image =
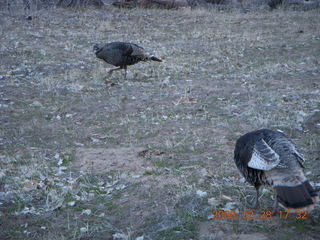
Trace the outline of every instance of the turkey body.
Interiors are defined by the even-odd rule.
[[[93,48],[97,58],[104,60],[106,62],[119,68],[109,70],[109,74],[116,70],[124,69],[126,74],[127,66],[135,64],[141,61],[149,61],[149,60],[161,62],[162,60],[154,56],[148,55],[143,48],[134,43],[118,42],[113,42],[102,45],[94,45]]]
[[[234,159],[237,167],[246,180],[256,188],[256,208],[259,204],[258,200],[259,196],[259,188],[263,185],[270,185],[274,187],[276,195],[273,211],[277,211],[278,203],[286,209],[291,210],[296,210],[311,211],[318,198],[317,194],[304,175],[303,170],[304,157],[297,151],[295,146],[283,133],[267,129],[262,129],[256,131],[250,132],[242,136],[237,140],[234,155]]]

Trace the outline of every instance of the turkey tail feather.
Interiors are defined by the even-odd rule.
[[[162,60],[154,56],[150,56],[149,59],[155,61],[162,62]]]
[[[318,196],[316,192],[310,184],[309,181],[305,181],[299,185],[293,186],[276,186],[274,187],[276,191],[278,200],[279,202],[284,208],[289,209],[294,209],[298,210],[303,209],[308,210],[308,211],[312,209],[318,198]]]

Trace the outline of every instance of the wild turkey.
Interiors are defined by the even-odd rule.
[[[97,45],[92,46],[97,58],[101,59],[110,64],[119,67],[110,70],[109,72],[110,76],[114,71],[124,69],[125,71],[125,80],[126,78],[126,74],[127,66],[135,64],[141,61],[146,61],[150,60],[155,61],[162,62],[162,60],[154,56],[148,55],[143,48],[133,43],[119,42],[113,42],[103,45]]]
[[[267,129],[263,129],[251,132],[242,136],[237,140],[234,153],[234,159],[238,169],[247,181],[255,187],[256,191],[256,196],[255,207],[259,207],[259,188],[263,185],[272,185],[276,191],[276,196],[273,208],[274,214],[278,209],[278,203],[287,210],[295,210],[308,211],[312,210],[314,205],[318,199],[318,195],[304,175],[303,172],[303,166],[304,160],[303,156],[299,153],[294,145],[283,133]]]

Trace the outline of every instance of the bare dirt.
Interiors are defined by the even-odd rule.
[[[139,174],[143,174],[149,168],[151,164],[146,162],[143,158],[139,158],[139,153],[147,150],[143,148],[124,148],[110,149],[96,148],[92,149],[88,148],[81,148],[77,150],[75,157],[74,167],[79,170],[88,173],[94,173],[92,174],[100,173],[117,172],[122,173]]]

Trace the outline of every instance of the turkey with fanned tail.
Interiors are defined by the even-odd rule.
[[[278,211],[278,204],[288,210],[311,211],[318,200],[318,195],[305,176],[303,172],[303,168],[304,158],[297,150],[294,144],[281,132],[267,129],[263,129],[251,132],[242,136],[237,140],[234,153],[234,159],[237,167],[246,180],[256,188],[256,194],[255,207],[259,207],[259,190],[262,185],[273,185],[276,195],[273,210],[274,213]]]

